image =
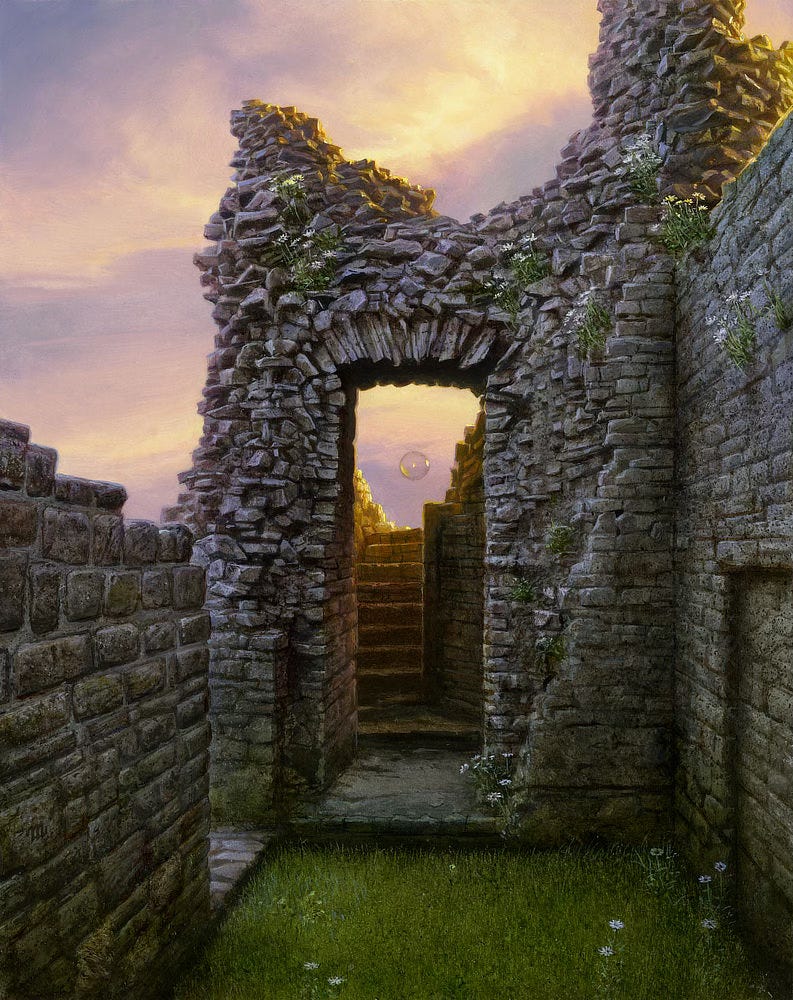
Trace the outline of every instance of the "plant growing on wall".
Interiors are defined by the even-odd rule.
[[[542,279],[550,273],[550,262],[547,254],[540,250],[537,245],[537,236],[533,233],[529,233],[521,237],[517,243],[512,242],[502,245],[501,250],[502,258],[515,283],[520,289],[524,289],[533,283]]]
[[[527,604],[534,603],[538,597],[538,592],[536,582],[530,579],[523,577],[519,577],[510,590],[510,597],[513,602]]]
[[[573,545],[575,534],[574,528],[570,525],[557,522],[552,522],[545,536],[545,547],[547,551],[557,555],[563,555],[567,553]]]
[[[514,323],[517,319],[523,295],[527,288],[550,273],[550,261],[547,254],[538,248],[536,235],[530,232],[519,239],[518,243],[510,242],[502,245],[499,250],[500,262],[492,277],[485,281],[471,286],[469,292],[474,302],[487,304],[491,302],[509,314]]]
[[[683,199],[670,195],[663,199],[662,206],[663,215],[659,236],[661,242],[674,259],[681,259],[688,250],[707,241],[713,236],[714,230],[710,222],[709,212],[703,194],[696,193],[690,198]]]
[[[653,138],[649,133],[643,133],[625,147],[623,161],[631,190],[636,194],[640,201],[654,204],[658,199],[658,173],[663,161],[656,150]]]
[[[336,268],[336,255],[342,244],[341,234],[338,228],[317,230],[307,226],[311,213],[307,204],[305,186],[302,174],[281,174],[273,175],[268,186],[284,203],[279,215],[285,230],[262,254],[262,262],[270,267],[283,267],[288,271],[291,287],[305,295],[325,291],[332,282]]]
[[[576,352],[579,358],[584,359],[593,354],[600,354],[605,346],[607,337],[612,329],[612,321],[611,316],[607,309],[590,294],[585,303],[573,312],[572,319],[576,341]]]
[[[781,331],[787,331],[793,324],[793,309],[787,306],[782,297],[776,289],[772,288],[765,276],[761,274],[761,281],[768,300],[768,309],[772,314],[776,327]]]
[[[460,767],[460,774],[467,774],[473,779],[479,800],[498,813],[502,823],[502,836],[509,836],[516,831],[517,817],[514,799],[515,790],[513,781],[512,766],[513,753],[505,752],[498,755],[477,754]]]
[[[559,635],[554,636],[546,635],[538,638],[535,643],[535,653],[538,664],[546,669],[556,666],[564,657],[566,650],[566,643],[564,637]]]
[[[734,292],[727,296],[725,310],[718,314],[710,316],[705,321],[707,326],[718,326],[713,334],[714,341],[722,347],[735,365],[743,370],[751,361],[756,343],[756,320],[762,312],[751,304],[749,291],[741,293]]]

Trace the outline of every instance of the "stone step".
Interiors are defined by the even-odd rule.
[[[358,672],[357,681],[359,706],[365,707],[375,705],[391,698],[395,695],[420,695],[422,688],[423,671],[419,668],[414,670],[402,669],[384,670],[370,673]]]
[[[373,603],[365,603],[358,600],[358,618],[359,630],[366,626],[385,625],[390,624],[421,623],[423,614],[423,605],[419,603],[393,602]]]
[[[359,673],[370,673],[387,672],[403,668],[409,670],[421,669],[423,664],[423,647],[419,645],[411,646],[399,646],[387,645],[377,647],[359,648],[357,655],[357,668]]]
[[[356,564],[356,578],[362,582],[386,582],[421,581],[423,577],[423,562],[387,563],[364,563]]]
[[[368,563],[373,562],[423,562],[423,543],[406,543],[401,545],[387,544],[369,544],[364,551],[363,561]]]
[[[380,531],[376,531],[367,536],[367,544],[409,544],[423,541],[423,529],[419,528],[399,528],[395,529]]]
[[[385,647],[419,647],[422,642],[422,630],[420,616],[417,621],[412,622],[408,619],[403,619],[403,623],[397,624],[393,623],[359,624],[358,633],[358,644],[359,650],[368,648]]]
[[[390,603],[408,603],[422,605],[422,581],[410,581],[384,582],[370,581],[364,582],[359,580],[357,586],[357,599],[359,607],[369,604],[378,605]]]

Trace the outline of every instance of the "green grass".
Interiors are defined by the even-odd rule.
[[[261,869],[223,925],[192,977],[177,990],[177,1000],[296,1000],[334,996],[350,1000],[595,1000],[604,997],[626,1000],[744,1000],[760,997],[741,946],[723,926],[724,916],[709,899],[721,876],[715,875],[713,886],[688,888],[667,859],[626,851],[562,851],[546,853],[360,850],[284,848]],[[702,928],[703,918],[717,916],[718,930]],[[597,948],[613,944],[615,955],[602,957]],[[611,919],[624,921],[624,930],[610,930]],[[333,976],[345,981],[330,986]]]

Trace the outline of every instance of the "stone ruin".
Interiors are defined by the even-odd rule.
[[[485,749],[515,753],[522,838],[540,846],[581,837],[635,842],[677,833],[694,858],[731,857],[747,930],[780,968],[793,968],[793,672],[793,333],[767,308],[771,293],[793,308],[793,45],[743,37],[741,0],[601,0],[600,44],[589,65],[595,119],[566,145],[553,181],[464,224],[433,213],[432,195],[368,161],[348,162],[310,116],[253,100],[232,114],[235,178],[205,232],[212,245],[196,257],[218,327],[203,398],[204,432],[176,505],[164,514],[191,527],[193,555],[178,528],[124,525],[106,487],[57,478],[38,486],[40,455],[17,425],[3,424],[0,586],[0,734],[7,784],[0,820],[1,878],[11,886],[0,920],[10,945],[2,972],[15,996],[41,996],[44,955],[52,977],[91,997],[134,986],[181,926],[201,924],[206,897],[200,869],[206,825],[205,627],[195,599],[196,566],[206,572],[211,739],[210,792],[216,823],[264,825],[333,779],[353,758],[358,723],[356,566],[366,537],[353,515],[372,504],[354,475],[356,392],[380,383],[455,385],[478,393],[484,414],[461,448],[447,501],[427,508],[423,536],[424,674],[434,702],[471,720]],[[659,193],[716,202],[711,241],[676,262],[658,240],[661,207],[637,199],[624,166],[626,146],[646,133],[659,153]],[[735,295],[749,295],[758,335],[750,365],[735,367],[708,324]],[[510,303],[493,284],[508,245],[529,239],[550,265]],[[603,349],[581,353],[575,334],[583,310],[593,300],[611,319]],[[99,542],[110,528],[125,542]]]

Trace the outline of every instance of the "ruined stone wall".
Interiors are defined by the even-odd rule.
[[[678,599],[676,700],[679,758],[677,806],[679,825],[697,855],[707,862],[727,857],[736,876],[742,909],[759,943],[775,951],[774,959],[793,964],[793,869],[790,846],[793,812],[792,748],[793,660],[793,324],[782,330],[769,307],[769,288],[778,294],[793,321],[793,117],[787,117],[758,159],[728,189],[715,215],[716,235],[706,248],[689,258],[678,271],[678,452],[680,497],[677,532]],[[745,371],[737,367],[717,340],[720,327],[734,328],[739,308],[754,319],[758,340]],[[748,293],[749,299],[730,304],[729,297]]]
[[[356,468],[354,474],[353,486],[354,490],[354,510],[353,514],[355,543],[356,562],[359,562],[367,543],[367,539],[374,531],[391,529],[397,526],[393,522],[389,521],[383,507],[374,501],[370,487],[362,471]]]
[[[189,565],[191,534],[181,525],[160,526],[142,521],[124,522],[120,512],[127,495],[121,486],[56,475],[56,452],[30,443],[28,428],[0,420],[0,943],[0,994],[13,998],[159,996],[163,978],[172,972],[210,911],[207,859],[208,808],[207,639],[203,570]]]
[[[473,426],[466,429],[464,440],[457,444],[450,486],[443,503],[429,503],[424,505],[424,668],[431,700],[452,715],[482,724],[483,703],[484,553],[485,536],[482,467],[485,419],[483,410]]]
[[[235,179],[206,231],[214,246],[197,257],[219,329],[203,396],[204,432],[178,508],[202,537],[198,547],[209,573],[209,605],[213,611],[213,690],[218,692],[216,768],[222,787],[268,785],[259,805],[270,807],[274,787],[321,785],[350,757],[354,732],[354,623],[352,489],[352,419],[357,391],[380,382],[453,384],[482,393],[486,412],[483,470],[485,555],[483,739],[489,750],[514,750],[525,837],[546,842],[594,832],[623,839],[654,834],[671,822],[674,623],[674,264],[658,241],[659,207],[638,203],[623,162],[625,146],[651,126],[663,158],[659,187],[686,193],[695,181],[712,201],[721,178],[737,174],[790,101],[790,53],[740,41],[739,5],[648,0],[603,0],[600,45],[590,64],[595,120],[567,144],[555,179],[525,197],[461,224],[431,212],[431,197],[366,161],[347,163],[314,120],[292,109],[249,102],[231,118],[239,144]],[[325,287],[308,291],[272,256],[279,240],[295,238],[295,207],[278,187],[285,175],[298,178],[310,231],[344,227]],[[505,271],[506,246],[532,235],[550,273],[521,290],[515,308],[505,309],[489,281]],[[609,334],[600,350],[581,351],[577,330],[586,302],[597,300],[609,316]],[[714,126],[735,116],[752,91],[754,129]],[[517,603],[512,596],[516,576],[536,580],[536,600]],[[711,82],[719,100],[699,119],[702,82]]]

